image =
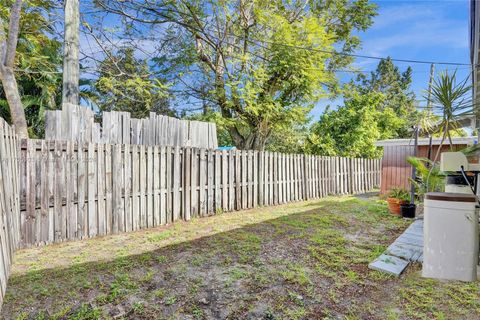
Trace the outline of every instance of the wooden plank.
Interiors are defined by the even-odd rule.
[[[228,185],[229,183],[228,190],[229,195],[228,198],[229,198],[228,203],[228,210],[232,212],[235,208],[235,176],[235,154],[236,154],[235,150],[229,150],[228,153]]]
[[[27,140],[26,165],[26,171],[25,169],[26,177],[26,185],[25,189],[26,195],[26,202],[25,229],[24,227],[25,232],[24,241],[26,245],[32,245],[34,241],[35,223],[35,187],[36,177],[34,152],[35,152],[33,143],[31,140]],[[5,201],[4,204],[5,210],[7,210],[8,201]],[[7,188],[4,188],[3,192],[7,192]]]
[[[146,196],[145,194],[146,190],[146,149],[144,145],[140,145],[139,154],[139,192],[140,206],[139,210],[140,212],[140,216],[139,229],[143,229],[147,227],[147,219]]]
[[[105,195],[106,191],[105,166],[105,146],[102,144],[98,144],[97,147],[97,197],[98,219],[98,235],[106,235],[106,210]]]
[[[88,231],[89,229],[88,236],[92,237],[96,236],[98,232],[97,228],[97,224],[96,203],[96,170],[97,166],[95,152],[95,145],[91,143],[88,143],[88,166],[87,164],[88,172],[87,178],[88,182]]]
[[[113,180],[112,175],[113,177],[112,168],[112,147],[109,143],[104,146],[105,152],[105,173],[104,177],[105,181],[105,233],[109,234],[113,233]]]
[[[207,213],[210,214],[214,213],[214,193],[213,195],[214,187],[214,167],[213,150],[208,148],[207,153],[207,206]]]
[[[48,174],[47,185],[47,190],[45,190],[46,198],[43,205],[47,207],[47,215],[46,219],[47,224],[45,228],[47,232],[46,243],[53,243],[55,239],[54,234],[55,234],[54,225],[54,207],[50,205],[51,199],[54,199],[55,183],[54,176],[55,162],[54,153],[50,151],[46,145],[45,146],[46,158],[47,164],[45,173]],[[78,238],[81,234],[82,230],[78,230],[78,219],[77,221],[77,228],[76,233]],[[77,199],[77,208],[80,202]],[[78,211],[77,213],[77,220],[78,218]],[[77,195],[78,198],[78,192]]]
[[[222,205],[221,198],[222,198],[221,191],[221,151],[215,149],[214,154],[214,158],[215,156],[214,163],[214,187],[215,205],[214,203],[215,210],[215,214],[219,213],[222,209]]]
[[[166,148],[162,146],[163,147],[160,147],[160,177],[159,175],[160,183],[160,191],[161,189],[160,198],[160,224],[163,225],[167,223],[167,211],[166,213],[167,208],[166,204],[167,200],[166,185]]]
[[[253,206],[254,208],[257,207],[258,203],[258,194],[259,190],[258,185],[258,151],[254,151],[253,154]]]
[[[191,151],[191,180],[190,178],[191,185],[190,189],[191,195],[191,211],[190,216],[192,217],[196,217],[199,215],[198,192],[198,172],[199,164],[198,149],[192,148]]]
[[[246,209],[248,205],[247,198],[247,171],[248,171],[247,167],[247,163],[248,151],[244,150],[242,151],[241,152],[241,201],[241,207],[242,209]]]
[[[222,205],[221,207],[224,212],[228,211],[228,155],[226,150],[222,150],[221,155],[221,190],[222,192],[221,197],[222,201]]]
[[[167,223],[171,223],[173,221],[172,208],[172,174],[173,170],[172,165],[172,148],[167,146],[166,151],[166,217]]]
[[[152,225],[157,226],[161,225],[160,210],[160,193],[161,195],[160,186],[160,150],[158,146],[153,146],[153,170],[151,174],[153,175],[153,199],[154,221]]]
[[[279,204],[283,204],[284,202],[284,175],[285,171],[284,162],[285,159],[283,154],[281,152],[279,155]]]
[[[203,216],[207,213],[206,207],[207,203],[206,202],[206,190],[205,186],[206,182],[206,171],[207,169],[205,156],[206,158],[206,150],[202,148],[201,150],[200,148],[199,163],[199,204],[200,208],[199,212],[199,216]]]
[[[242,189],[241,164],[241,155],[242,151],[238,150],[235,150],[235,187],[236,185],[235,192],[235,209],[237,210],[241,210],[242,208],[242,192],[241,187]]]
[[[253,206],[253,151],[249,150],[246,155],[247,157],[246,162],[247,160],[247,208],[252,208]]]
[[[152,146],[153,144],[151,140],[152,138],[150,135],[149,139],[149,144],[146,148],[147,154],[146,181],[146,198],[147,218],[146,227],[150,228],[154,226],[154,219],[153,196],[153,148]],[[152,134],[150,130],[149,135]]]
[[[39,232],[40,234],[38,239],[40,243],[44,244],[48,243],[48,229],[49,225],[48,218],[49,200],[48,187],[48,179],[49,175],[48,166],[48,152],[46,147],[46,143],[43,139],[41,143],[40,160],[40,175],[41,173],[40,190],[41,194],[40,195],[40,209]],[[2,135],[1,129],[0,131],[0,135]],[[12,224],[10,227],[14,227]],[[2,174],[0,171],[0,175]]]
[[[55,237],[54,241],[59,242],[63,240],[62,235],[62,230],[64,227],[61,222],[62,214],[62,197],[64,185],[63,180],[63,168],[62,153],[59,142],[55,140],[55,177],[54,181],[55,185],[54,194],[54,219]]]
[[[258,202],[259,206],[263,206],[264,205],[264,201],[265,181],[265,153],[261,150],[258,154]]]
[[[285,155],[285,187],[285,202],[288,203],[292,201],[291,198],[291,178],[290,174],[291,162],[290,154],[286,154],[288,155]]]
[[[137,145],[131,145],[132,161],[131,163],[132,167],[132,174],[131,172],[132,180],[132,230],[140,230],[141,220],[140,194],[140,165],[139,161],[140,155],[140,147]]]
[[[278,152],[274,152],[273,155],[273,180],[274,184],[273,197],[273,205],[278,205],[279,203],[279,156]]]
[[[123,162],[122,155],[121,145],[116,144],[113,145],[112,156],[112,204],[113,211],[112,220],[112,232],[117,233],[124,230],[124,211],[122,193],[123,180],[122,163]]]
[[[182,218],[187,221],[191,219],[191,191],[192,161],[191,157],[192,152],[191,148],[183,148],[183,163],[184,167],[183,172],[184,181],[182,191],[183,202],[184,206],[183,205],[182,214],[183,212]]]
[[[66,184],[65,188],[66,194],[66,216],[65,216],[66,234],[65,239],[76,239],[76,226],[77,222],[76,209],[74,203],[75,196],[74,191],[74,182],[77,178],[76,171],[76,166],[74,152],[74,145],[71,141],[67,141],[66,156],[65,170]]]
[[[77,237],[81,239],[88,237],[88,228],[87,201],[86,203],[87,195],[87,156],[84,152],[83,145],[80,141],[77,146],[77,159],[78,163],[77,168],[78,173],[77,174]],[[52,193],[55,198],[56,190],[56,186]],[[52,183],[56,185],[56,178]],[[55,214],[56,208],[55,206],[53,213]],[[52,155],[56,160],[56,155]],[[55,238],[51,241],[55,241],[56,237]],[[56,165],[55,170],[56,172]]]
[[[274,154],[272,152],[268,152],[268,164],[269,168],[268,173],[268,201],[267,205],[272,205],[274,204],[273,200],[274,195],[273,194],[274,190],[273,186],[274,186],[273,174],[274,170],[273,165],[273,158]]]
[[[173,221],[176,221],[180,219],[181,211],[181,179],[182,181],[181,174],[182,174],[181,170],[181,166],[182,162],[181,163],[180,147],[174,147],[173,150],[173,191],[173,206],[172,210],[173,216]]]
[[[125,231],[129,232],[133,230],[133,224],[132,201],[132,179],[131,146],[125,143],[123,156],[124,156],[123,164],[124,170],[123,172],[124,176],[123,183],[124,181],[123,195],[124,201],[125,223]],[[128,123],[128,126],[122,130],[126,131],[128,132],[123,132],[123,139],[128,142],[130,135],[126,128],[130,127]],[[129,116],[125,117],[129,120]]]

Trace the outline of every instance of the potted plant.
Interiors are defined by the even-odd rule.
[[[403,204],[407,204],[409,200],[409,193],[406,189],[400,188],[394,188],[389,191],[387,199],[388,207],[389,210],[392,214],[400,216],[401,214],[401,210],[400,206]]]

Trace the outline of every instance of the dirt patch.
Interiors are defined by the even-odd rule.
[[[445,318],[476,318],[480,317],[479,284],[443,283],[419,278],[418,267],[414,267],[404,276],[398,279],[368,269],[368,265],[409,223],[389,215],[384,202],[376,200],[342,197],[225,214],[151,230],[90,240],[24,250],[18,253],[1,315],[6,319],[290,319],[303,319],[346,318],[350,319]]]

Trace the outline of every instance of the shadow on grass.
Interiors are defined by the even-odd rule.
[[[203,237],[165,246],[140,254],[128,249],[130,244],[125,242],[121,256],[112,260],[83,263],[74,261],[66,268],[35,270],[10,279],[3,309],[3,318],[56,319],[92,319],[113,317],[137,319],[182,318],[207,319],[282,318],[295,319],[355,314],[368,315],[368,306],[377,295],[387,297],[392,294],[379,287],[377,283],[390,283],[395,280],[368,270],[366,265],[405,227],[405,223],[388,215],[383,204],[348,197],[303,204],[299,202],[300,212],[286,213],[282,216],[272,215],[272,219]],[[156,233],[150,233],[148,242],[163,242],[169,227]],[[88,256],[89,250],[77,254]],[[280,207],[271,207],[268,211],[275,211]],[[221,224],[221,216],[214,221]],[[223,215],[236,215],[234,211]],[[359,303],[352,304],[352,299]]]

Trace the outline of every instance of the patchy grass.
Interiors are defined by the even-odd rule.
[[[480,318],[480,285],[423,279],[419,277],[420,266],[413,266],[399,279],[367,268],[368,263],[383,251],[388,244],[407,227],[408,222],[389,215],[384,201],[359,199],[354,197],[341,197],[224,214],[175,224],[167,227],[18,251],[2,311],[5,319],[254,319],[472,319]]]

